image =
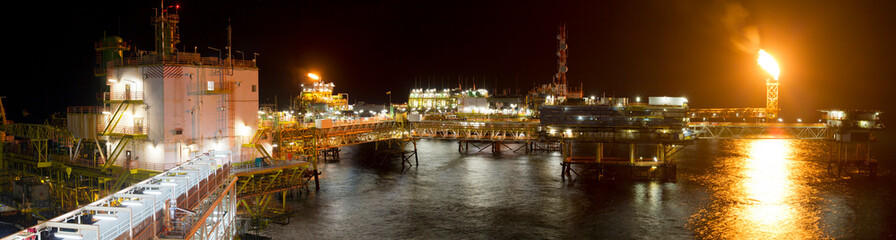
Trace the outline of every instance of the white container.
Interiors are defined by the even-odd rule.
[[[333,123],[332,119],[315,119],[315,127],[318,128],[329,128],[333,127]]]
[[[418,113],[409,113],[407,119],[408,117],[408,121],[413,122],[418,122],[422,121],[423,117],[423,115]]]
[[[664,96],[660,97],[649,97],[649,105],[665,105],[682,106],[686,105],[688,102],[687,98],[681,97],[671,97]]]

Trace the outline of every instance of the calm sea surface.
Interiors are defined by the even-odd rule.
[[[421,140],[419,144],[420,165],[403,170],[397,159],[384,163],[374,159],[372,144],[343,148],[340,161],[322,164],[321,190],[292,201],[297,212],[287,225],[272,224],[263,234],[279,239],[534,239],[550,238],[651,239],[682,239],[697,238],[738,239],[896,238],[896,176],[893,172],[893,158],[887,144],[877,144],[881,161],[880,176],[873,178],[836,178],[827,173],[825,144],[817,141],[767,140],[700,141],[677,154],[679,176],[677,182],[565,180],[560,179],[560,153],[528,154],[505,153],[496,155],[486,151],[474,154],[459,154],[456,141]]]

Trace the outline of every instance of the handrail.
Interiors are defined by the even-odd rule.
[[[140,101],[144,100],[144,95],[142,91],[126,91],[122,92],[104,92],[103,97],[103,101]]]
[[[233,68],[248,68],[252,69],[257,68],[256,62],[252,60],[224,59],[213,57],[201,57],[199,53],[178,52],[174,54],[162,56],[153,54],[129,58],[122,59],[118,61],[109,61],[106,66],[117,67],[143,65],[155,65],[159,64],[170,65],[196,65],[219,66],[229,67],[232,62]]]
[[[130,221],[142,223],[161,210],[167,202],[188,193],[188,190],[204,186],[212,176],[218,177],[218,173],[229,175],[227,162],[217,152],[211,152],[199,156],[172,169],[106,196],[99,200],[88,204],[82,207],[8,236],[1,239],[30,239],[52,229],[74,229],[87,230],[84,237],[91,240],[93,236],[108,236],[110,229],[98,229],[99,223],[70,223],[72,219],[93,214],[97,211],[128,212],[132,214],[124,219],[100,220],[115,224],[117,230],[112,233],[121,236],[129,235],[134,238],[130,233],[136,226],[128,224]],[[235,179],[232,179],[225,191],[231,191],[232,198]],[[121,202],[126,199],[138,205],[126,205]],[[147,189],[153,189],[160,194],[147,194]],[[216,206],[221,202],[219,197],[212,206]],[[229,209],[231,216],[236,213],[233,209]],[[169,186],[163,183],[175,183],[175,185]],[[206,218],[209,214],[204,214]]]
[[[185,237],[185,240],[191,239],[199,229],[200,227],[204,227],[204,224],[208,218],[211,213],[214,212],[214,208],[218,206],[222,202],[223,198],[231,195],[236,193],[227,194],[227,192],[233,190],[238,178],[230,176],[230,183],[222,190],[218,196],[208,207],[204,207],[205,212],[201,216],[198,221],[194,222],[191,228],[187,233]],[[217,228],[217,223],[216,226],[208,232],[214,232],[215,228]],[[230,214],[235,214],[234,212]]]
[[[104,108],[103,106],[72,106],[67,108],[67,113],[70,114],[100,114],[103,112]]]
[[[145,124],[141,126],[116,126],[106,134],[114,135],[118,134],[119,135],[148,135],[149,129]],[[102,129],[106,126],[107,122],[99,122],[97,125],[98,129]]]

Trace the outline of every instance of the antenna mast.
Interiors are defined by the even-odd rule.
[[[563,89],[564,95],[567,89],[567,85],[566,72],[568,71],[567,64],[568,51],[568,47],[566,43],[567,36],[566,25],[560,26],[558,36],[557,34],[558,44],[558,48],[557,52],[558,58],[558,72],[555,77]]]

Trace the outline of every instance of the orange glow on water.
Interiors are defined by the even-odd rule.
[[[788,229],[785,225],[793,216],[794,212],[788,200],[793,193],[792,184],[789,178],[790,173],[789,160],[792,150],[792,142],[785,140],[771,139],[751,142],[748,147],[749,157],[745,163],[743,171],[746,178],[742,182],[745,196],[750,203],[744,206],[743,215],[757,230],[765,230]],[[777,236],[773,237],[787,237],[785,236]]]
[[[824,237],[819,227],[818,209],[813,207],[817,190],[809,184],[816,177],[818,169],[806,161],[807,146],[805,142],[785,139],[761,139],[731,142],[731,156],[717,159],[720,170],[719,174],[712,178],[706,179],[713,189],[713,203],[696,215],[694,230],[700,236],[714,236],[721,239],[812,239]]]

